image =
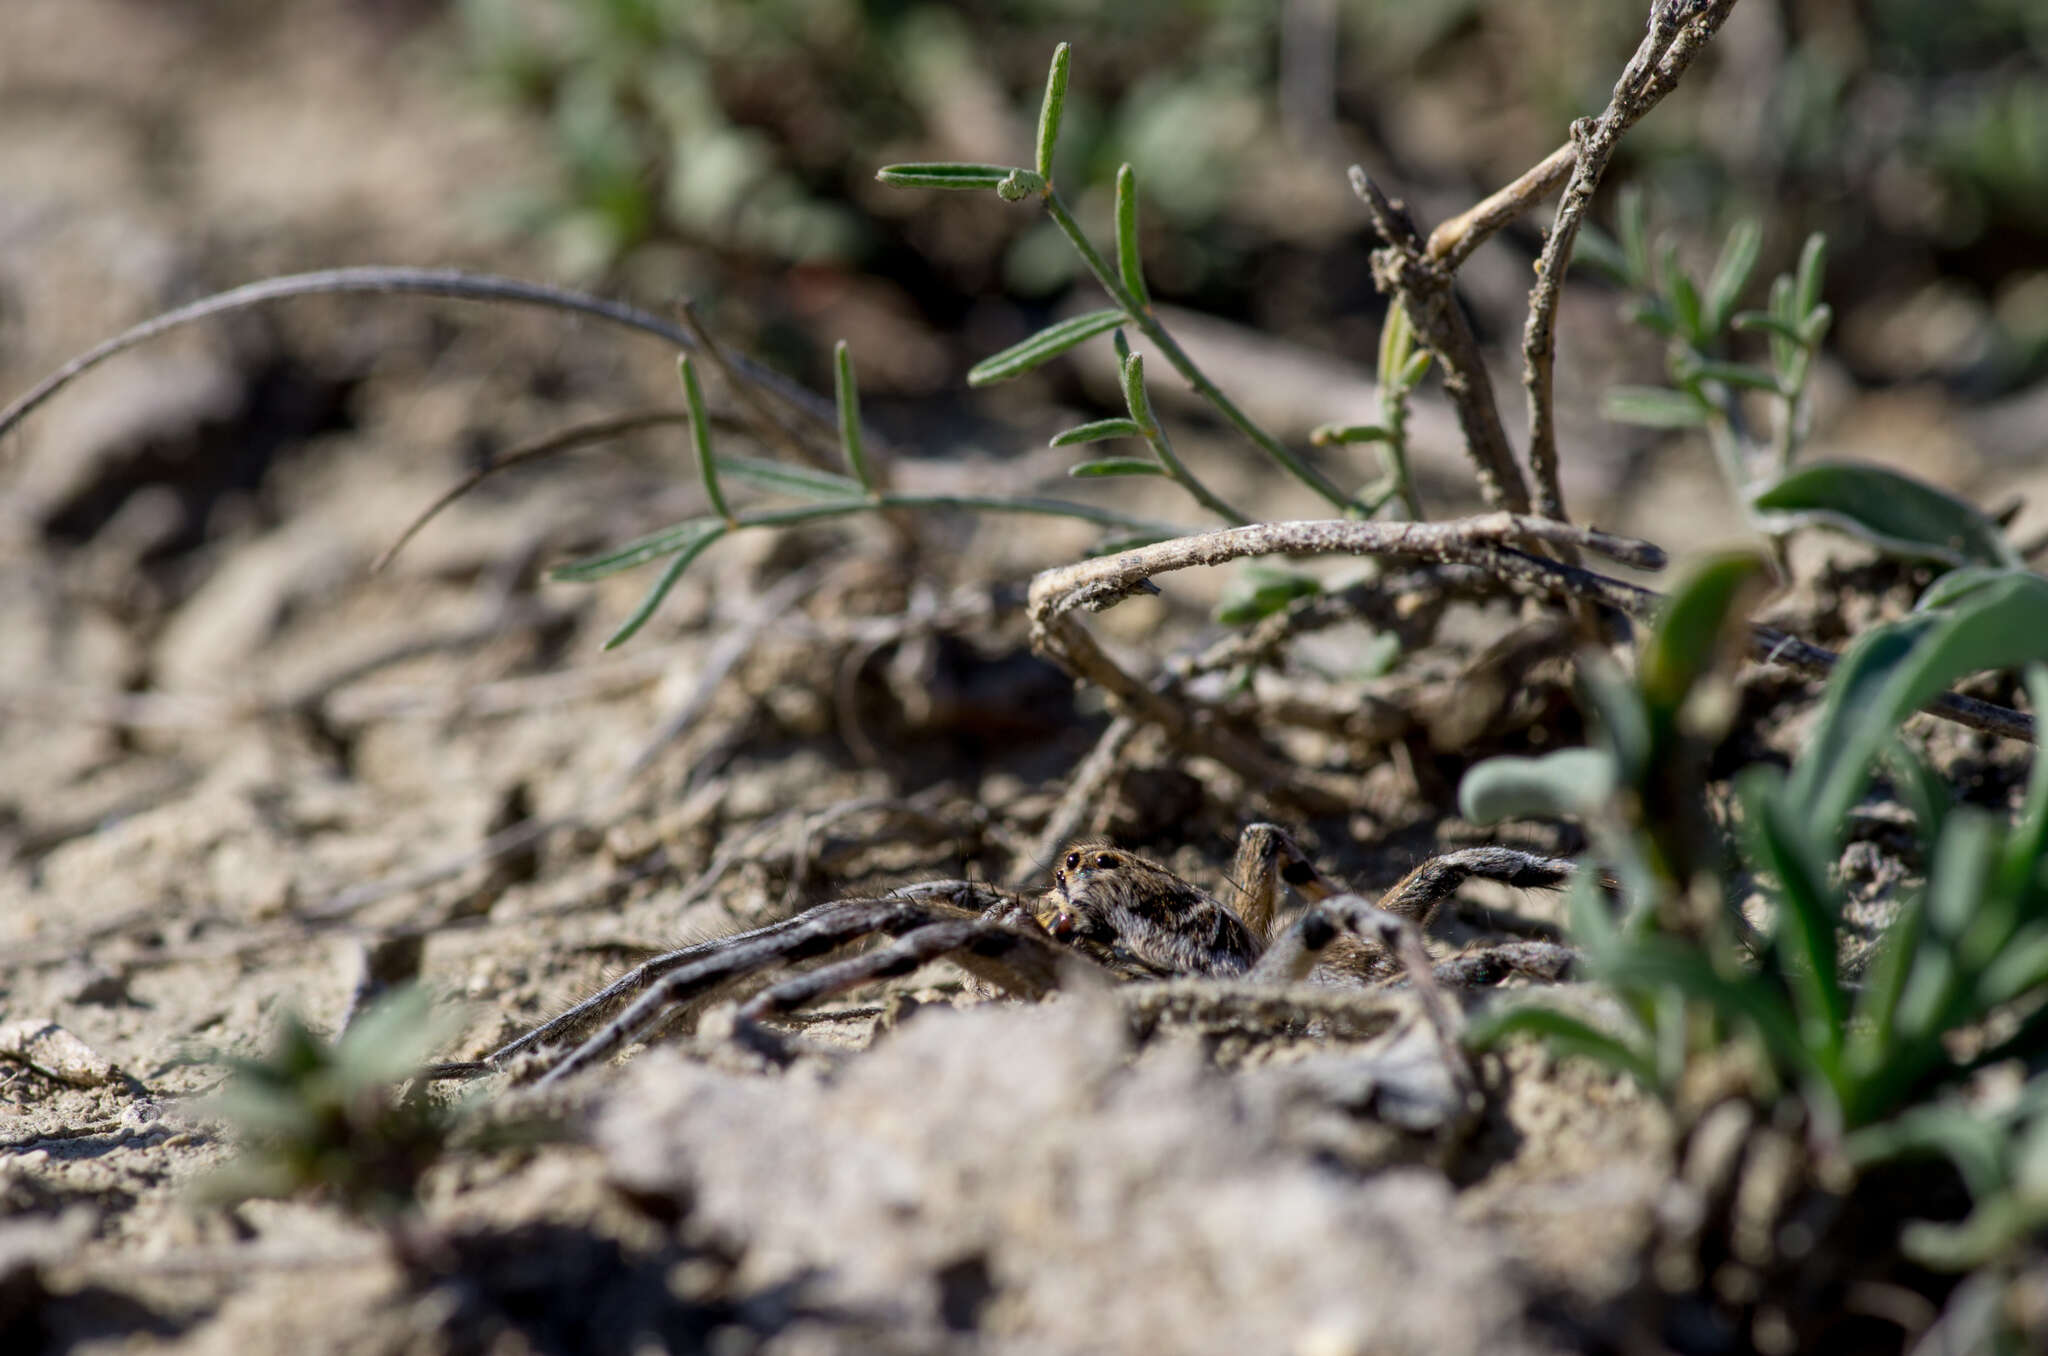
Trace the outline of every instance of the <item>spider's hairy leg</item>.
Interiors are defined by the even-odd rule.
[[[741,1019],[758,1020],[792,1011],[876,980],[907,976],[933,961],[949,957],[976,976],[1019,998],[1039,999],[1061,985],[1064,975],[1085,971],[1082,959],[1047,936],[1028,912],[997,907],[980,917],[945,919],[905,932],[885,947],[827,965],[774,984],[747,1001],[740,1009]]]
[[[1492,880],[1521,889],[1559,889],[1569,884],[1580,867],[1570,859],[1552,858],[1504,846],[1492,845],[1457,850],[1424,860],[1380,899],[1378,908],[1426,926],[1444,901],[1450,898],[1464,881],[1475,878]]]
[[[1290,834],[1271,822],[1249,824],[1240,836],[1231,874],[1239,895],[1238,915],[1262,942],[1270,942],[1284,884],[1294,886],[1306,900],[1321,900],[1343,892],[1317,869]]]

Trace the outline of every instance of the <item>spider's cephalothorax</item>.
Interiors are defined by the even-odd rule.
[[[1157,863],[1100,842],[1076,844],[1063,854],[1054,870],[1054,884],[1037,916],[1056,938],[1072,940],[1086,952],[1106,947],[1109,957],[1158,974],[1233,976],[1248,973],[1264,948],[1245,921],[1216,898]]]

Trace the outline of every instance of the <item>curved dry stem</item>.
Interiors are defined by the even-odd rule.
[[[1192,716],[1128,676],[1105,670],[1106,659],[1072,614],[1081,609],[1100,611],[1135,593],[1152,589],[1154,575],[1260,555],[1354,554],[1395,556],[1479,567],[1508,591],[1546,600],[1595,602],[1646,624],[1657,619],[1665,595],[1572,565],[1530,554],[1509,544],[1518,541],[1573,545],[1615,556],[1614,544],[1626,549],[1648,545],[1552,521],[1502,513],[1450,522],[1392,523],[1337,521],[1264,524],[1185,537],[1041,572],[1032,582],[1029,605],[1034,645],[1079,678],[1102,683],[1123,708],[1154,722],[1174,736],[1191,724]],[[1926,713],[2004,737],[2033,742],[2036,728],[2031,715],[1948,692],[1925,704]],[[1826,677],[1840,656],[1766,626],[1751,626],[1752,659],[1816,677]],[[1216,755],[1245,776],[1257,762],[1242,766]]]
[[[689,423],[689,411],[678,408],[646,410],[577,424],[529,442],[493,460],[444,492],[415,517],[371,566],[371,573],[381,573],[414,536],[439,514],[494,475],[515,466],[652,427]]]
[[[1674,88],[1695,57],[1722,25],[1736,0],[1712,0],[1702,5],[1661,0],[1653,6],[1649,30],[1616,86],[1608,108],[1596,119],[1578,121],[1571,129],[1577,159],[1539,261],[1523,337],[1524,385],[1527,394],[1530,468],[1535,481],[1534,511],[1546,517],[1565,518],[1559,475],[1553,396],[1556,309],[1579,229],[1594,192],[1623,134]]]
[[[301,296],[348,293],[427,295],[456,300],[539,306],[593,317],[660,338],[687,352],[698,346],[688,330],[633,306],[569,289],[460,270],[371,266],[325,270],[267,279],[223,292],[157,315],[73,358],[0,411],[0,436],[81,375],[118,354],[186,324],[262,304]],[[732,354],[727,361],[750,382],[822,419],[831,417],[829,407],[811,392],[774,371]]]

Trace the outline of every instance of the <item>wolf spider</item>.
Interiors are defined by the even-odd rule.
[[[1429,970],[1416,936],[1463,881],[1476,876],[1523,888],[1557,888],[1570,880],[1575,864],[1496,845],[1454,851],[1426,859],[1375,903],[1342,890],[1315,867],[1286,832],[1268,823],[1245,829],[1235,859],[1236,909],[1150,860],[1096,840],[1072,845],[1058,857],[1052,888],[1034,900],[980,882],[940,881],[902,887],[879,897],[829,901],[781,922],[674,950],[645,962],[599,992],[476,1061],[434,1066],[432,1077],[468,1077],[504,1070],[519,1056],[576,1036],[605,1009],[632,998],[618,1015],[570,1049],[538,1082],[554,1084],[609,1056],[687,1005],[726,985],[774,967],[821,957],[869,937],[887,937],[887,944],[770,983],[739,1006],[743,1028],[877,980],[901,977],[943,957],[1014,997],[1035,999],[1076,980],[1199,977],[1283,984],[1310,978],[1358,984],[1392,977],[1398,968]],[[1557,979],[1570,953],[1538,942],[1527,959],[1505,946],[1485,977],[1516,968]],[[1309,903],[1284,923],[1279,903],[1290,886]]]

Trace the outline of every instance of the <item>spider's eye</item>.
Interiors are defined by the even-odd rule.
[[[1113,854],[1105,853],[1098,856],[1095,861],[1096,867],[1104,869],[1112,869],[1119,865],[1119,859]]]
[[[1065,866],[1069,869],[1077,869],[1080,863],[1080,855],[1076,852],[1070,852],[1065,859]]]

